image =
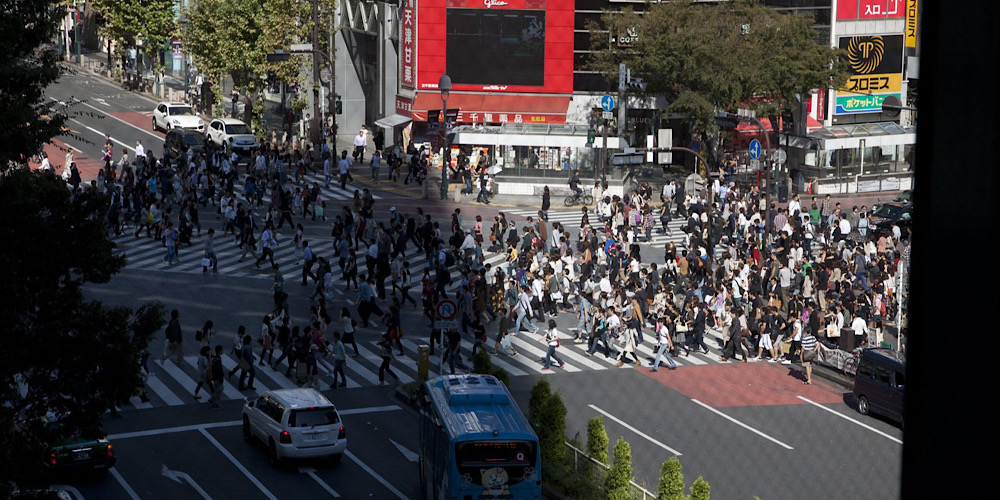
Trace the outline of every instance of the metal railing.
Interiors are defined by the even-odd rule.
[[[584,451],[577,448],[569,442],[565,442],[566,447],[572,452],[571,462],[574,472],[578,473],[588,471],[595,474],[598,478],[599,483],[603,484],[604,479],[610,467],[593,458],[588,456]],[[657,499],[657,495],[651,492],[642,486],[629,479],[630,489],[630,495],[632,499],[653,500]]]

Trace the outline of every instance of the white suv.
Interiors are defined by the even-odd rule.
[[[194,111],[189,104],[178,102],[160,102],[153,111],[152,124],[154,131],[161,129],[168,130],[174,128],[197,131],[203,133],[205,132],[205,123]]]
[[[256,139],[251,130],[245,123],[240,120],[232,118],[219,118],[211,121],[208,127],[207,135],[209,140],[217,145],[225,147],[227,151],[235,151],[239,153],[249,153],[259,146]]]
[[[271,463],[277,464],[286,458],[304,458],[328,456],[338,463],[347,445],[345,429],[335,406],[317,390],[306,388],[267,391],[257,399],[245,402],[242,412],[243,439],[250,441],[255,437],[259,439],[267,446]]]

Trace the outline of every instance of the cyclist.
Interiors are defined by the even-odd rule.
[[[574,192],[574,200],[578,200],[584,191],[579,187],[580,182],[579,171],[574,169],[569,180],[569,186]]]

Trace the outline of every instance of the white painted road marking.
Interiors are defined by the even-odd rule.
[[[681,456],[681,453],[654,439],[648,435],[616,417],[594,405],[590,403],[589,407],[640,436],[660,447],[677,456]]]
[[[224,447],[209,433],[203,428],[198,431],[210,442],[239,470],[270,500],[278,500],[278,498],[274,495],[254,476]]]
[[[385,487],[399,498],[403,500],[408,500],[408,497],[387,481],[370,467],[348,450],[345,450],[344,455],[357,464]]]
[[[126,482],[122,476],[117,470],[116,468],[112,467],[109,471],[111,474],[118,482],[126,492],[132,500],[140,500],[140,498],[132,487]]]
[[[870,426],[853,418],[849,417],[801,396],[797,396],[798,398],[808,403],[849,421],[889,439],[899,444],[903,444],[903,442],[896,438]]]
[[[794,448],[766,434],[743,423],[711,407],[706,404],[695,399],[692,399],[693,402],[742,427],[752,432],[789,450],[793,450]]]
[[[187,482],[204,500],[212,500],[212,497],[202,488],[197,483],[191,476],[184,472],[171,470],[164,464],[162,464],[161,475],[178,483]]]

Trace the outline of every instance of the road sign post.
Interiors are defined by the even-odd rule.
[[[435,309],[435,318],[434,327],[441,330],[456,329],[458,328],[457,314],[458,310],[457,305],[452,299],[443,299],[436,304]]]

